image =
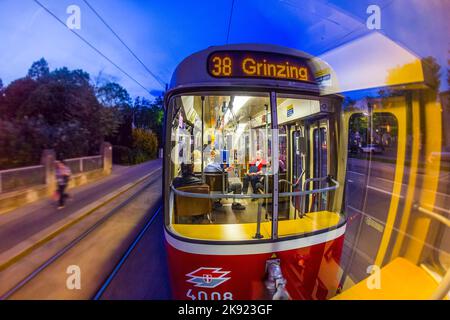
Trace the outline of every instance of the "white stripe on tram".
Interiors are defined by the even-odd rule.
[[[266,243],[257,243],[255,239],[255,244],[213,244],[204,244],[181,241],[173,237],[165,230],[165,237],[167,242],[173,247],[181,251],[194,254],[213,255],[237,255],[260,254],[271,253],[297,249],[311,246],[327,242],[338,238],[345,233],[346,226],[345,224],[337,229],[336,229],[319,234],[295,239]]]

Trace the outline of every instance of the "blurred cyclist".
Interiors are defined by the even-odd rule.
[[[56,169],[55,171],[57,183],[57,192],[59,196],[58,205],[58,209],[60,209],[64,208],[65,200],[68,196],[69,195],[65,193],[65,188],[66,190],[71,175],[71,171],[69,167],[65,164],[63,160],[56,162]]]

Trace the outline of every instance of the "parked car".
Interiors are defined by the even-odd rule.
[[[384,151],[383,147],[377,144],[368,144],[364,146],[363,146],[360,148],[362,152],[367,153],[381,153]]]

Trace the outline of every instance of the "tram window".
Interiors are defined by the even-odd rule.
[[[320,114],[319,100],[300,98],[294,95],[280,95],[277,99],[278,131],[279,137],[279,169],[278,173],[279,185],[278,217],[281,225],[289,225],[289,228],[279,228],[278,233],[280,237],[291,236],[309,231],[331,228],[344,220],[338,212],[334,212],[327,204],[328,193],[319,191],[329,185],[325,178],[332,173],[328,172],[328,120],[327,115]],[[318,191],[310,195],[282,195],[291,192],[300,193],[306,190]],[[325,180],[315,182],[309,181],[314,178],[322,178]],[[318,223],[318,218],[325,223]],[[309,218],[300,219],[305,215]]]
[[[343,217],[328,205],[328,191],[320,191],[331,184],[326,178],[328,174],[328,116],[320,113],[319,100],[285,96],[277,97],[277,113],[279,117],[276,131],[272,132],[270,103],[269,94],[224,93],[185,95],[172,97],[168,108],[171,121],[171,163],[168,183],[170,196],[168,225],[173,231],[186,237],[211,240],[251,240],[260,238],[267,239],[272,237],[272,219],[276,211],[278,215],[278,236],[293,236],[333,228],[343,221]],[[273,150],[272,136],[278,137],[278,150]],[[306,191],[315,191],[307,195],[286,195],[286,193],[302,193]],[[275,173],[278,179],[278,192],[274,187]],[[313,139],[313,132],[317,129],[317,139]],[[314,123],[309,120],[317,112]],[[318,141],[319,145],[315,149],[312,145]],[[315,208],[309,204],[317,202]],[[275,195],[279,200],[274,203]],[[301,219],[306,213],[308,218]],[[318,182],[315,178],[324,178]],[[273,159],[277,161],[274,166]]]
[[[435,248],[437,255],[437,259],[441,267],[446,270],[450,269],[450,228],[446,227],[441,227],[442,231],[435,246]]]
[[[216,229],[217,233],[199,234],[202,225],[251,224],[255,225],[259,213],[264,226],[261,230],[266,238],[271,236],[271,223],[267,218],[269,214],[268,209],[271,195],[270,186],[273,174],[270,160],[272,156],[271,143],[272,135],[271,126],[270,103],[268,94],[226,93],[186,95],[173,97],[170,103],[172,124],[171,133],[171,160],[170,183],[173,194],[171,206],[171,224],[175,231],[194,225],[192,237],[205,237],[218,240],[230,240],[229,234],[226,235],[224,229]],[[235,240],[252,239],[256,231],[250,225],[248,229],[243,228],[239,229],[242,234],[237,234]],[[204,195],[193,197],[186,196],[186,193],[199,193]],[[183,196],[179,191],[186,192]],[[237,194],[240,198],[232,197]]]
[[[319,128],[313,129],[313,146],[312,150],[313,156],[313,164],[314,178],[325,178],[328,174],[328,169],[327,154],[328,150],[327,145],[327,132],[326,128],[320,126],[320,123],[318,123]],[[319,211],[327,207],[327,195],[328,194],[324,193],[314,195],[310,198],[311,202],[310,209],[311,207],[311,211]],[[326,182],[324,181],[314,182],[314,188],[321,188],[326,187]]]

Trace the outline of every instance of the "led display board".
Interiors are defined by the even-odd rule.
[[[307,62],[308,60],[303,58],[275,53],[239,51],[217,51],[209,55],[207,65],[208,72],[212,77],[219,78],[264,78],[280,80],[307,82],[314,82],[313,76]]]

